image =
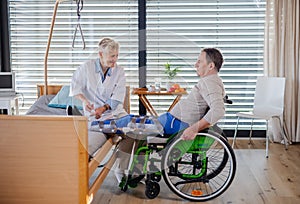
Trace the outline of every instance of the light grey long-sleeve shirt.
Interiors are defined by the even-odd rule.
[[[218,74],[214,74],[199,78],[201,79],[199,81],[194,87],[186,98],[179,101],[170,112],[174,116],[182,121],[187,123],[191,125],[203,118],[212,125],[216,123],[220,119],[224,116],[225,112],[224,102],[223,99],[225,95],[225,91],[223,83],[221,79]],[[211,109],[206,113],[208,107]]]

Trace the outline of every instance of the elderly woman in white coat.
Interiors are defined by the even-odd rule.
[[[103,38],[99,43],[98,47],[99,51],[98,54],[99,58],[86,61],[74,72],[71,84],[70,96],[74,96],[81,100],[83,103],[85,115],[91,116],[95,116],[96,119],[100,118],[105,111],[109,110],[116,111],[119,113],[123,111],[125,115],[126,113],[123,106],[126,90],[126,82],[125,73],[122,67],[118,66],[117,62],[119,54],[119,43],[110,38]]]

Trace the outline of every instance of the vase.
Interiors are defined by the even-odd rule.
[[[166,90],[169,91],[170,91],[170,89],[174,83],[173,81],[169,79],[166,83]]]

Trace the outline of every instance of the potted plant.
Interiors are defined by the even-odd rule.
[[[165,66],[165,74],[167,74],[169,81],[172,81],[180,70],[179,71],[179,67],[175,67],[174,69],[171,69],[171,65],[168,61],[164,66]]]
[[[170,86],[171,88],[174,83],[173,79],[175,78],[178,72],[180,72],[180,71],[179,67],[176,67],[172,69],[171,66],[172,65],[168,62],[163,66],[165,66],[165,70],[164,73],[167,74],[168,80],[166,84],[166,89],[169,90],[170,90]]]

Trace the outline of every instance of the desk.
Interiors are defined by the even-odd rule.
[[[147,100],[147,95],[154,95],[158,96],[167,95],[174,95],[176,96],[169,108],[168,111],[168,112],[175,106],[182,96],[183,95],[187,94],[187,92],[186,91],[178,92],[169,92],[165,91],[153,92],[147,91],[149,90],[142,89],[136,88],[138,89],[133,89],[133,90],[132,94],[137,95],[138,95],[140,100],[143,104],[149,113],[154,116],[158,116],[157,112],[155,110],[148,99]]]
[[[14,115],[18,115],[19,113],[19,109],[18,98],[20,97],[16,94],[17,95],[7,96],[0,96],[0,115],[1,113],[3,114]]]

